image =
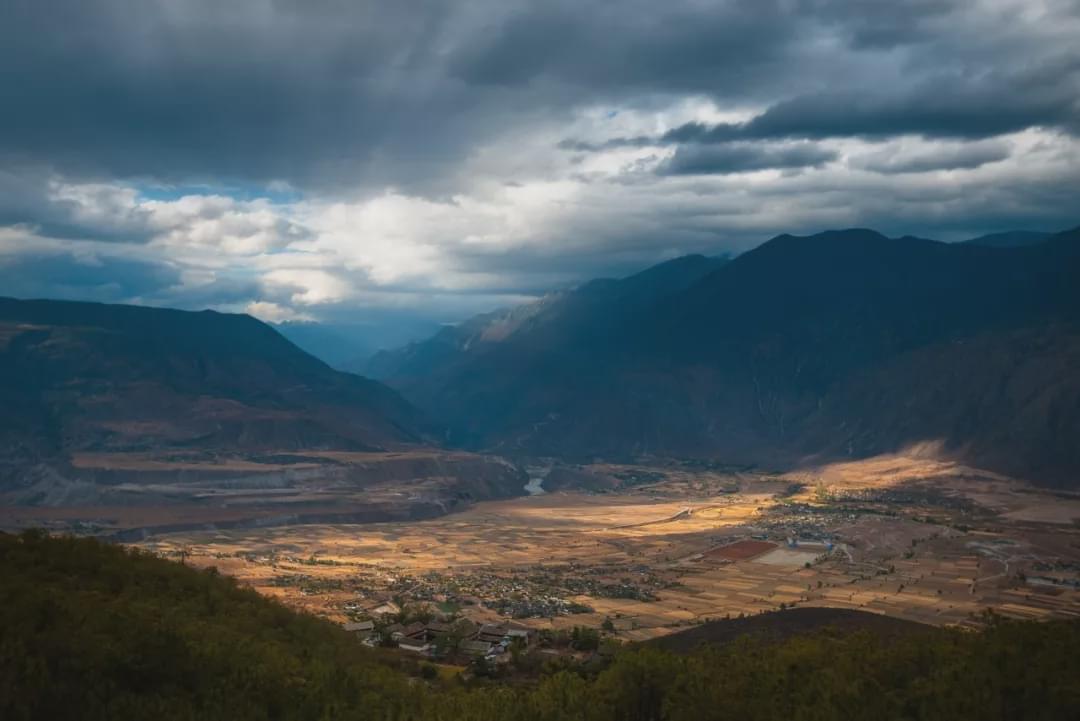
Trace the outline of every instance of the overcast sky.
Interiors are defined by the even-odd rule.
[[[1058,230],[1080,223],[1080,0],[745,0],[741,2],[548,0],[7,0],[0,4],[0,295],[67,298],[246,311],[268,320],[311,319],[342,322],[396,312],[449,322],[595,276],[625,274],[677,254],[739,252],[779,233],[859,226],[949,240],[1009,229]]]

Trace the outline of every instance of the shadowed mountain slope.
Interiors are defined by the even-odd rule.
[[[728,259],[691,255],[670,260],[624,279],[596,279],[574,290],[552,293],[535,302],[474,317],[458,325],[446,327],[427,340],[411,343],[403,348],[377,353],[362,370],[377,379],[392,379],[399,383],[437,385],[440,379],[454,370],[475,362],[499,364],[504,353],[514,357],[524,353],[564,355],[603,346],[612,340],[611,334],[662,298],[684,289],[725,264]]]
[[[468,346],[386,378],[408,397],[453,426],[457,443],[506,451],[569,456],[670,455],[719,457],[730,461],[780,464],[892,451],[928,440],[966,460],[1052,483],[1075,485],[1080,478],[1080,287],[1080,233],[1068,231],[1035,245],[1013,247],[949,244],[914,238],[891,239],[869,230],[855,229],[807,237],[781,236],[682,285],[596,304],[585,300],[590,285],[545,309],[487,351]]]
[[[0,438],[8,461],[29,461],[87,451],[131,451],[185,448],[246,450],[304,448],[375,450],[420,440],[421,421],[418,412],[393,391],[375,381],[336,371],[294,346],[268,326],[248,316],[86,303],[0,299]]]

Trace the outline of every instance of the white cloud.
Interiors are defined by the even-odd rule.
[[[172,201],[147,201],[141,204],[148,214],[148,226],[154,234],[154,242],[166,246],[211,248],[233,256],[255,255],[282,249],[307,236],[306,230],[286,217],[282,210],[275,207],[265,199],[242,201],[219,195],[188,195]]]
[[[817,144],[837,154],[837,162],[793,172],[767,169],[738,175],[666,177],[656,172],[671,148],[615,147],[586,154],[554,148],[565,129],[545,124],[491,140],[462,165],[459,192],[448,196],[418,196],[401,189],[274,202],[270,198],[240,199],[209,191],[170,199],[149,199],[127,183],[81,183],[52,179],[48,198],[55,215],[79,231],[55,235],[29,225],[0,227],[0,257],[40,256],[67,257],[93,275],[125,259],[170,267],[173,280],[154,293],[139,285],[139,294],[118,300],[247,311],[269,320],[310,319],[355,308],[425,308],[440,320],[456,320],[464,315],[527,299],[537,293],[600,275],[626,273],[680,253],[741,251],[779,232],[810,232],[831,227],[871,224],[886,232],[923,234],[950,239],[1011,226],[1050,229],[1066,224],[1052,194],[1080,186],[1080,141],[1055,131],[1033,129],[991,140],[966,143],[905,136],[879,141],[832,139]],[[612,111],[587,110],[577,123],[613,126],[590,131],[595,141],[678,125],[693,117],[716,117],[720,111],[698,101],[675,100],[671,109]]]
[[[253,301],[244,306],[244,312],[266,322],[277,323],[288,321],[313,321],[314,317],[308,314],[299,312],[291,308],[270,301]]]
[[[348,299],[352,292],[349,281],[328,271],[308,269],[290,269],[284,268],[269,271],[262,276],[262,281],[272,290],[285,291],[291,303],[302,306],[335,303]]]

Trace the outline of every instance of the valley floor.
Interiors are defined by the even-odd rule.
[[[431,603],[445,612],[483,623],[509,618],[536,628],[609,625],[624,640],[646,640],[707,620],[797,606],[857,609],[935,625],[974,624],[986,608],[1007,616],[1032,619],[1080,617],[1080,497],[1036,489],[1013,480],[936,460],[899,455],[782,474],[691,468],[676,464],[587,467],[590,473],[637,480],[605,493],[557,492],[482,503],[452,515],[416,522],[299,526],[171,534],[149,538],[139,546],[201,566],[212,566],[290,604],[342,622],[376,616],[387,601]]]

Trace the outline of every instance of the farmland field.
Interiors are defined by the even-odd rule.
[[[462,511],[431,520],[386,523],[310,525],[169,534],[149,538],[138,545],[201,566],[212,566],[290,604],[343,622],[387,601],[450,605],[477,622],[509,617],[536,627],[596,626],[611,618],[623,639],[646,640],[704,620],[799,606],[856,609],[934,625],[973,624],[986,608],[1022,619],[1080,615],[1080,524],[1080,499],[1041,491],[1014,480],[919,457],[891,456],[780,475],[745,471],[691,469],[669,464],[644,467],[593,465],[587,470],[597,474],[629,473],[635,467],[653,481],[602,493],[562,491],[480,503]]]

